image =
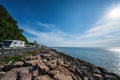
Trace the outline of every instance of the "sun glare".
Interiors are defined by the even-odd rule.
[[[108,10],[107,15],[109,18],[116,18],[120,17],[120,4],[119,6],[115,6]]]

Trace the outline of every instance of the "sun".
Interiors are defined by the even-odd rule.
[[[113,18],[113,19],[115,18],[119,18],[120,16],[120,5],[116,5],[118,6],[115,6],[111,8],[107,11],[107,15],[109,18]]]

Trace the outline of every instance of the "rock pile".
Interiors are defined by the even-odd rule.
[[[42,48],[38,54],[34,55],[27,56],[25,57],[21,60],[14,63],[11,63],[5,66],[1,67],[0,76],[0,80],[120,80],[120,77],[117,75],[113,73],[110,73],[104,69],[96,66],[92,64],[76,58],[74,58],[68,55],[58,52],[55,50],[47,48]]]

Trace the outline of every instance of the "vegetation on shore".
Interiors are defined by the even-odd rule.
[[[25,37],[22,33],[24,30],[19,28],[17,24],[17,21],[13,19],[13,18],[8,12],[1,4],[0,6],[0,42],[1,42],[7,39],[17,40],[21,40],[26,42],[27,43],[28,43],[27,39]]]
[[[39,49],[31,51],[32,52],[28,52],[16,54],[12,55],[14,54],[8,55],[7,55],[3,57],[0,58],[0,65],[4,65],[10,62],[10,61],[14,62],[22,60],[22,58],[26,57],[26,56],[38,54],[38,53],[41,49],[40,47]]]

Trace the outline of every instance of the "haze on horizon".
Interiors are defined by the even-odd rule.
[[[30,41],[36,41],[42,44],[44,44],[48,46],[67,47],[120,47],[120,36],[120,0],[0,0],[0,4],[4,6],[13,17],[18,23],[18,26],[23,29],[24,29],[24,33],[23,33],[27,38]]]

